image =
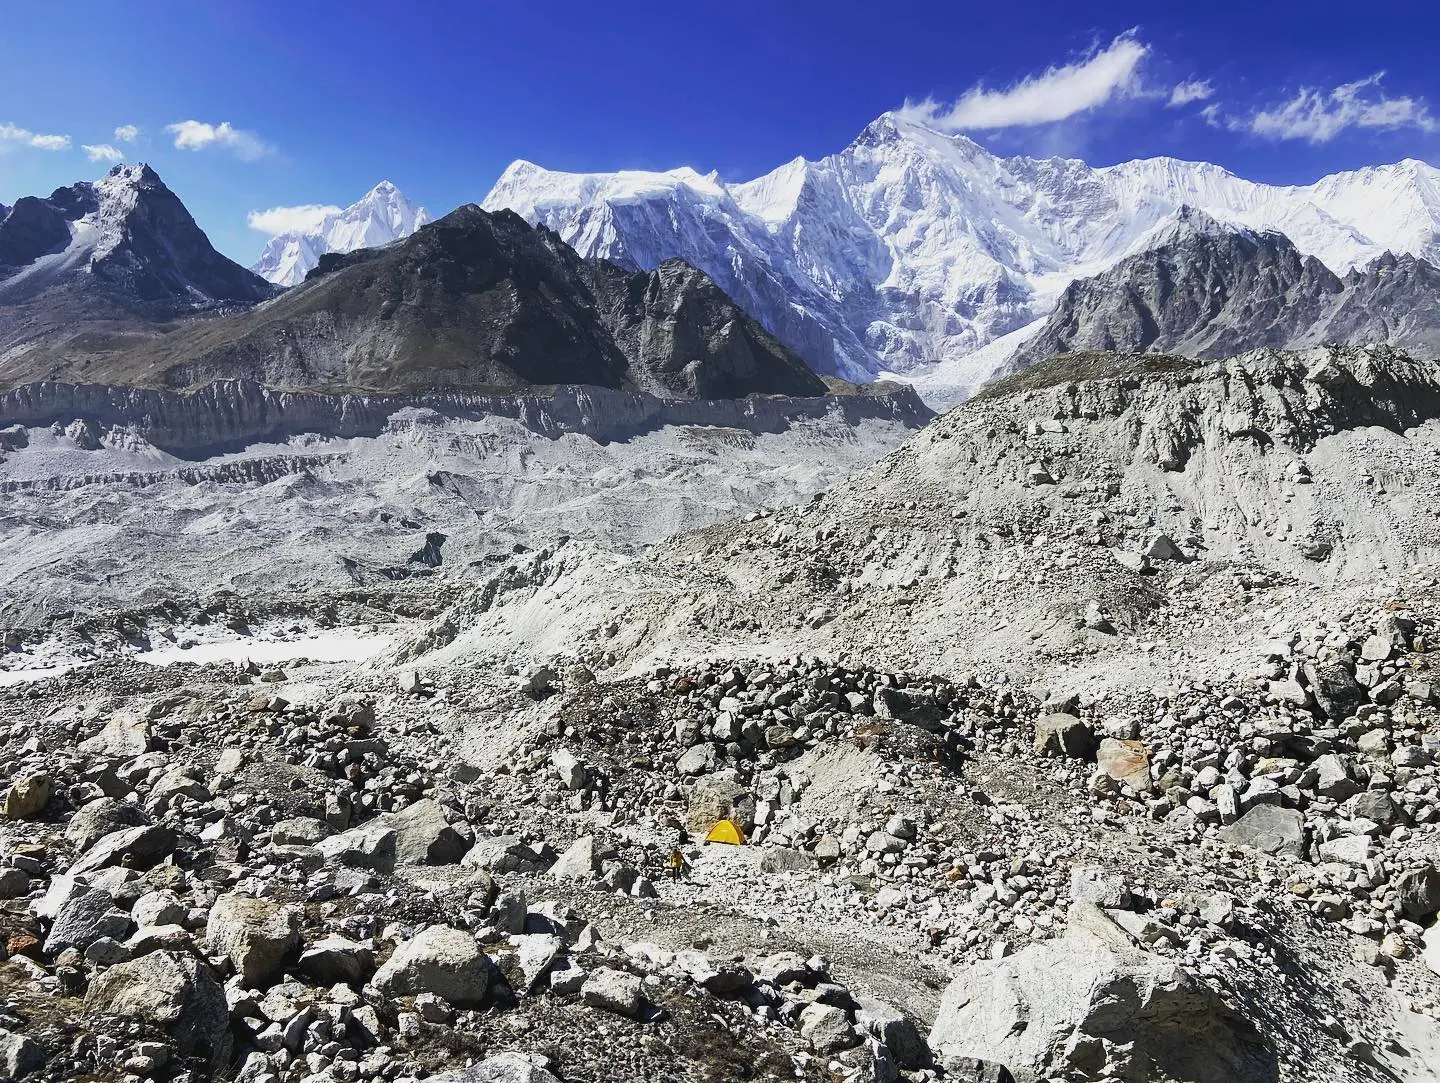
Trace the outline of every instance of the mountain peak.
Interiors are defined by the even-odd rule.
[[[328,215],[312,229],[273,236],[252,269],[271,282],[284,286],[297,285],[319,264],[320,257],[328,253],[343,253],[386,245],[409,236],[431,219],[427,211],[411,202],[392,181],[382,180],[357,201],[339,212]]]

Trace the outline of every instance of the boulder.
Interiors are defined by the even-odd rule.
[[[71,875],[93,872],[121,864],[149,867],[173,851],[176,843],[175,832],[169,828],[156,825],[145,825],[111,832],[99,839],[68,869]]]
[[[542,871],[546,863],[542,854],[534,849],[518,835],[504,835],[487,838],[477,839],[474,845],[464,854],[463,865],[497,873],[519,872],[524,873]]]
[[[224,991],[201,961],[191,955],[161,950],[114,966],[93,978],[85,995],[84,1010],[89,1017],[113,1016],[139,1021],[165,1029],[180,1057],[193,1057],[207,1062],[213,1072],[228,1067],[232,1044],[229,1011]]]
[[[931,1050],[914,1020],[885,1002],[861,994],[857,999],[856,1023],[886,1046],[899,1068],[914,1070],[929,1067],[932,1061]]]
[[[320,818],[302,816],[282,820],[271,828],[270,839],[272,846],[315,846],[333,833],[330,827]]]
[[[87,803],[75,812],[67,825],[65,835],[79,853],[89,849],[104,836],[127,829],[153,825],[153,818],[138,804],[102,797]]]
[[[561,1083],[554,1075],[517,1053],[503,1053],[471,1066],[428,1077],[427,1083]]]
[[[123,939],[129,932],[131,921],[129,916],[116,908],[114,898],[106,891],[91,889],[73,895],[58,911],[44,945],[44,952],[52,957],[71,947],[83,951],[100,938]]]
[[[560,879],[571,880],[587,884],[594,879],[599,869],[599,862],[596,854],[594,837],[586,835],[576,839],[549,870],[550,874]]]
[[[98,734],[80,743],[79,751],[87,755],[106,759],[127,760],[144,754],[151,749],[151,731],[149,723],[143,719],[124,716],[117,716],[110,719]]]
[[[634,975],[609,968],[599,968],[588,975],[581,988],[581,995],[585,1004],[634,1018],[639,1017],[644,1007],[642,979]]]
[[[46,1057],[43,1047],[26,1035],[0,1029],[0,1073],[10,1079],[20,1079],[44,1065]]]
[[[412,996],[429,992],[457,1006],[476,1005],[483,1001],[489,988],[491,963],[471,934],[449,926],[437,925],[426,929],[397,948],[390,958],[376,973],[372,985],[388,996]]]
[[[1399,876],[1396,883],[1401,909],[1404,916],[1413,921],[1423,921],[1440,911],[1440,871],[1431,863],[1420,868],[1409,870]]]
[[[1253,807],[1233,823],[1222,827],[1218,833],[1219,838],[1231,844],[1259,850],[1266,853],[1303,857],[1305,836],[1303,817],[1298,811],[1268,804],[1260,804]]]
[[[690,800],[686,821],[689,830],[703,836],[721,819],[731,819],[747,834],[755,827],[756,800],[751,791],[731,778],[718,774],[704,776],[696,781]]]
[[[532,993],[565,950],[565,942],[561,937],[551,934],[520,934],[512,938],[516,951],[502,959],[500,967],[511,987],[516,993],[525,994]]]
[[[828,1055],[856,1046],[863,1040],[852,1025],[846,1012],[839,1008],[824,1003],[814,1003],[804,1008],[799,1015],[799,1028],[801,1036],[817,1054]]]
[[[398,835],[393,828],[376,821],[322,839],[315,847],[327,860],[349,868],[365,869],[385,874],[393,873],[397,859]]]
[[[243,986],[254,989],[266,987],[280,974],[286,958],[299,945],[299,921],[296,912],[271,900],[236,894],[227,894],[218,898],[210,911],[206,931],[207,944],[211,952],[229,957]]]
[[[324,986],[331,986],[342,983],[356,987],[363,985],[375,971],[373,952],[357,943],[342,936],[331,934],[306,948],[299,958],[298,969],[313,981]]]
[[[53,783],[49,776],[41,773],[32,773],[17,778],[7,790],[3,803],[3,814],[6,819],[30,819],[40,815],[48,804],[53,793]]]
[[[450,824],[441,805],[432,799],[422,799],[411,804],[401,811],[387,818],[387,825],[396,832],[396,864],[401,866],[454,864],[462,859],[469,848],[469,840]]]
[[[1150,764],[1144,743],[1136,740],[1124,740],[1108,737],[1100,741],[1096,756],[1098,769],[1113,780],[1124,783],[1139,793],[1145,793],[1151,785]]]
[[[778,846],[767,848],[763,853],[760,863],[760,871],[766,873],[799,872],[812,872],[820,867],[820,859],[811,853],[801,850]]]
[[[1310,691],[1319,707],[1328,718],[1338,721],[1351,717],[1366,698],[1364,691],[1359,685],[1350,669],[1339,663],[1310,662],[1305,664],[1302,671]]]
[[[1095,735],[1090,725],[1074,715],[1059,713],[1041,715],[1037,720],[1034,749],[1037,754],[1082,759],[1092,759],[1096,751]]]
[[[1227,1007],[1216,993],[1168,959],[1140,950],[1092,904],[1074,904],[1064,938],[1032,944],[1010,958],[972,964],[952,981],[943,997],[928,1043],[940,1058],[966,1058],[1006,1065],[1018,1079],[1068,1078],[1177,1079],[1201,1083],[1272,1083],[1279,1078],[1275,1050],[1252,1026]]]

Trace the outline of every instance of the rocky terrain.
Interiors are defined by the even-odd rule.
[[[1171,355],[1080,353],[1032,365],[907,437],[859,418],[849,454],[820,410],[769,425],[754,406],[750,433],[668,424],[603,441],[563,429],[582,404],[536,398],[509,415],[425,423],[440,404],[339,398],[326,406],[355,427],[304,452],[347,458],[283,477],[245,476],[244,455],[187,465],[163,457],[234,431],[278,433],[294,401],[257,388],[221,412],[164,399],[105,400],[146,423],[44,427],[44,405],[83,418],[59,389],[9,396],[6,499],[7,560],[43,567],[58,597],[65,563],[87,552],[58,520],[121,526],[90,538],[86,588],[55,607],[7,580],[0,722],[6,727],[0,855],[6,934],[0,1048],[6,1075],[38,1079],[333,1081],[907,1080],[1435,1080],[1440,1051],[1440,696],[1430,661],[1440,628],[1440,378],[1432,363],[1392,349],[1316,348],[1199,362]],[[23,483],[76,475],[85,455],[153,461],[167,481]],[[648,483],[640,463],[694,453],[662,495],[613,514]],[[394,555],[344,568],[318,528],[378,557],[383,523]],[[591,500],[577,499],[577,463],[609,463]],[[800,483],[775,466],[820,441]],[[746,835],[741,846],[701,841],[724,818]],[[713,508],[665,519],[685,489]],[[223,562],[255,569],[221,591]]]
[[[1006,367],[1013,372],[1056,355],[1087,350],[1158,351],[1213,358],[1266,347],[1296,347],[1326,343],[1386,343],[1432,354],[1440,341],[1440,270],[1424,259],[1387,253],[1368,267],[1351,270],[1342,281],[1313,256],[1303,256],[1283,234],[1253,232],[1224,224],[1187,206],[1147,241],[1148,247],[1097,276],[1072,282],[1040,329],[1015,352]]]

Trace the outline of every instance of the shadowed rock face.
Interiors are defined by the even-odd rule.
[[[636,369],[656,384],[658,393],[700,398],[730,398],[752,393],[811,395],[824,393],[825,385],[804,362],[742,311],[708,276],[682,260],[666,260],[653,273],[632,273],[606,262],[596,263],[593,283],[602,318]]]
[[[1257,348],[1286,346],[1323,321],[1345,286],[1315,258],[1301,255],[1289,240],[1279,233],[1254,233],[1228,228],[1198,211],[1183,208],[1170,235],[1157,246],[1126,258],[1102,274],[1070,284],[1041,331],[1016,352],[1008,367],[1011,372],[1055,355],[1087,350],[1168,351],[1203,357],[1222,357]]]
[[[1440,270],[1416,256],[1382,256],[1363,271],[1354,271],[1342,281],[1312,257],[1304,256],[1281,233],[1256,233],[1229,227],[1186,207],[1159,245],[1127,258],[1099,276],[1072,282],[1040,332],[1015,353],[1006,367],[1010,373],[1055,355],[1093,350],[1164,351],[1205,358],[1218,358],[1254,349],[1299,347],[1324,343],[1389,344],[1424,351],[1440,345]]]
[[[703,274],[677,260],[650,274],[582,260],[554,233],[532,227],[512,212],[487,213],[471,204],[385,248],[325,256],[303,284],[266,305],[219,319],[195,323],[98,364],[83,375],[96,382],[185,389],[237,378],[284,389],[366,391],[407,394],[440,391],[503,392],[555,385],[580,384],[684,398],[729,398],[755,394],[820,395],[827,387],[793,354],[768,335]]]

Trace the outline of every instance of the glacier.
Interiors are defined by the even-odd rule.
[[[508,208],[556,232],[582,254],[645,270],[676,256],[697,266],[818,370],[857,381],[892,375],[915,381],[932,399],[961,399],[1002,366],[1010,349],[1036,329],[1070,281],[1100,273],[1151,241],[1185,205],[1247,228],[1277,230],[1341,275],[1388,252],[1440,258],[1440,170],[1414,159],[1328,176],[1308,186],[1273,186],[1246,180],[1216,165],[1161,157],[1096,167],[1075,159],[996,156],[967,136],[943,134],[889,112],[871,123],[845,150],[815,162],[799,157],[754,180],[737,184],[687,167],[662,172],[564,173],[519,160],[508,167],[481,204],[488,210]]]
[[[330,252],[345,253],[364,248],[378,247],[407,237],[431,219],[427,211],[408,200],[395,185],[387,180],[379,183],[359,200],[337,213],[328,214],[314,229],[280,234],[272,238],[251,270],[273,283],[284,286],[298,285],[318,263],[321,256]]]

